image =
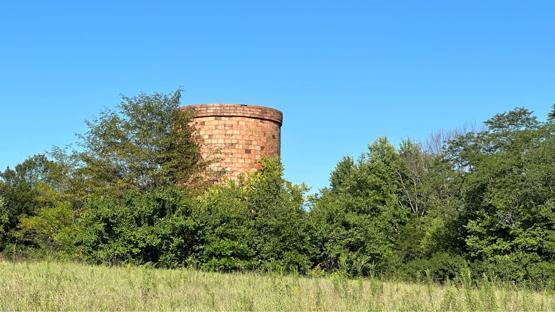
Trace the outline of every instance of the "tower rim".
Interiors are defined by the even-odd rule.
[[[280,127],[283,123],[283,113],[276,109],[270,107],[250,104],[228,103],[198,103],[193,104],[189,104],[181,108],[185,110],[193,110],[193,118],[212,117],[243,117],[252,118],[271,121],[277,123]]]

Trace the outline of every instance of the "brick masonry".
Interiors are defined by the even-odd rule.
[[[191,109],[193,113],[192,125],[196,130],[203,158],[215,161],[211,169],[218,170],[225,170],[225,175],[232,179],[237,179],[240,175],[255,171],[259,168],[259,161],[262,156],[280,156],[281,142],[281,129],[283,116],[280,111],[270,108],[259,106],[235,104],[200,104],[186,106],[185,109]]]

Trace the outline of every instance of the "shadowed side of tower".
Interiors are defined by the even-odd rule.
[[[197,104],[184,107],[192,110],[193,115],[192,124],[197,132],[202,155],[205,159],[214,161],[211,169],[224,171],[226,176],[232,179],[237,179],[240,175],[255,171],[259,168],[259,161],[261,157],[279,157],[281,148],[281,129],[283,118],[282,112],[271,108],[259,106],[238,104]]]

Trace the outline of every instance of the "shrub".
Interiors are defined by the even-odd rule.
[[[96,263],[116,263],[129,262],[141,264],[152,263],[164,266],[172,266],[183,265],[192,252],[192,247],[196,241],[195,230],[195,223],[190,217],[190,200],[178,187],[167,187],[141,194],[136,191],[130,191],[121,198],[100,196],[93,198],[87,207],[86,213],[82,216],[80,224],[83,230],[83,236],[77,241],[87,260]]]
[[[523,253],[515,253],[508,255],[495,257],[487,261],[477,261],[472,264],[472,269],[475,280],[484,277],[482,276],[494,277],[504,281],[525,286],[528,285],[534,288],[548,288],[555,289],[555,263],[541,260],[539,256],[533,254]]]
[[[250,176],[246,183],[239,185],[235,183],[213,187],[200,199],[193,212],[193,217],[198,223],[199,244],[195,248],[191,259],[201,268],[222,271],[241,271],[249,269],[268,271],[305,273],[310,269],[311,237],[306,213],[303,208],[305,186],[291,184],[283,179],[283,168],[277,160],[264,159],[260,170]]]
[[[429,258],[424,258],[413,260],[405,265],[402,270],[405,277],[414,280],[422,280],[425,278],[431,278],[433,281],[442,283],[446,281],[455,279],[462,271],[468,267],[468,264],[464,258],[460,256],[447,253],[436,253]]]
[[[234,184],[214,187],[201,198],[197,202],[193,209],[193,217],[197,224],[199,242],[194,248],[191,260],[203,269],[219,271],[241,271],[250,269],[254,267],[254,253],[251,247],[251,243],[254,232],[252,216],[244,200],[243,189]]]
[[[41,208],[35,216],[25,216],[20,219],[20,227],[16,234],[19,242],[31,246],[36,247],[42,252],[63,254],[71,258],[75,252],[74,248],[75,240],[79,234],[79,230],[74,223],[73,213],[71,204],[67,202],[61,202],[50,208]]]

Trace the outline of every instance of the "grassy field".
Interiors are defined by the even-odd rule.
[[[200,272],[189,270],[163,270],[140,267],[115,267],[93,266],[65,263],[18,263],[0,262],[0,310],[202,310],[328,310],[403,311],[426,310],[430,311],[469,310],[555,311],[555,296],[553,292],[534,292],[506,287],[495,287],[485,282],[477,288],[449,285],[441,287],[431,284],[410,284],[366,279],[350,280],[337,276],[322,278],[308,278],[289,276],[246,274],[224,274]]]

